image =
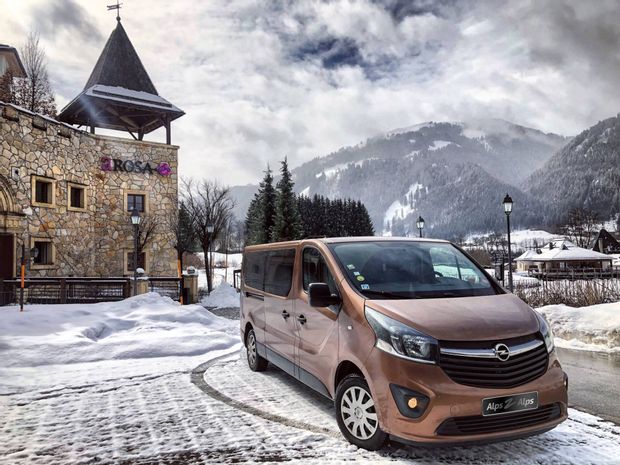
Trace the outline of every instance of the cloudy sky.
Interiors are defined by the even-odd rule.
[[[596,122],[620,112],[620,3],[616,0],[535,1],[319,0],[124,0],[121,14],[125,28],[160,94],[184,110],[187,115],[173,123],[173,142],[181,146],[181,175],[216,177],[225,184],[255,183],[268,162],[274,165],[286,154],[293,166],[382,132],[420,122],[494,117],[551,132],[572,136]],[[29,30],[38,30],[48,57],[48,65],[60,109],[82,89],[115,23],[114,14],[105,10],[111,0],[0,0],[0,42],[20,46]],[[152,140],[162,140],[163,134],[154,134]]]

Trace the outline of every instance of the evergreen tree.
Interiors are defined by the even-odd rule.
[[[254,198],[251,201],[246,214],[245,225],[245,245],[251,245],[258,244],[261,243],[257,241],[257,235],[259,220],[259,210],[260,196],[258,192],[254,194]]]
[[[268,165],[264,178],[261,184],[262,190],[261,200],[259,213],[260,229],[260,238],[267,242],[271,240],[272,233],[275,222],[276,210],[276,192],[273,185],[273,180],[272,171]]]
[[[301,238],[304,232],[298,208],[298,204],[295,193],[293,191],[294,183],[290,172],[288,168],[287,157],[282,161],[281,172],[281,178],[277,184],[277,195],[275,221],[272,232],[272,242],[292,240]]]

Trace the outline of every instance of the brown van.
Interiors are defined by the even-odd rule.
[[[263,371],[270,362],[335,402],[337,421],[343,435],[352,443],[372,451],[381,447],[389,437],[403,443],[430,444],[488,441],[527,436],[550,430],[567,418],[567,378],[555,353],[552,333],[545,319],[518,298],[502,289],[467,253],[451,243],[442,240],[368,237],[309,240],[246,247],[244,252],[241,309],[241,333],[246,346],[249,366],[254,371]]]

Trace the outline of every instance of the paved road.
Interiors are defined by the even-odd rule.
[[[564,349],[557,349],[560,360],[569,377],[569,405],[620,424],[620,370],[620,355],[615,355],[584,351],[579,351]]]

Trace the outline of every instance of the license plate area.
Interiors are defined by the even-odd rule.
[[[529,392],[527,393],[518,394],[507,396],[489,398],[482,399],[482,416],[491,416],[520,411],[538,409],[538,392]]]

